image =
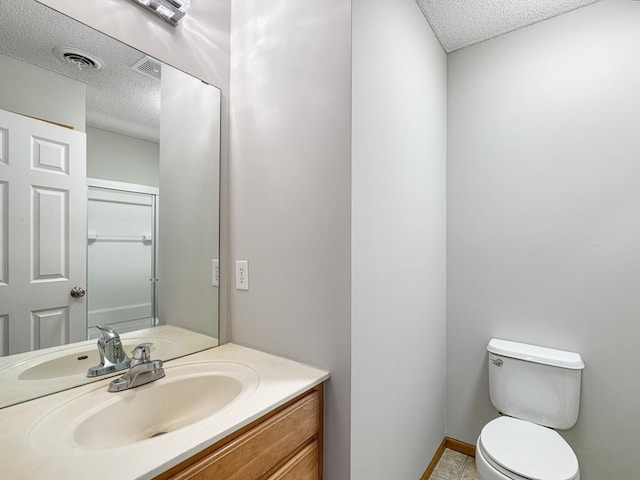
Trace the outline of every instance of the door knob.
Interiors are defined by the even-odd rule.
[[[71,289],[70,294],[73,298],[79,298],[83,297],[86,293],[86,291],[83,287],[76,286]]]

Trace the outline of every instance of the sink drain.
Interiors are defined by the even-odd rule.
[[[163,431],[155,433],[148,437],[149,438],[154,438],[165,434],[169,432]]]

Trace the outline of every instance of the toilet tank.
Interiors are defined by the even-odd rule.
[[[584,364],[581,356],[577,353],[570,352],[493,338],[486,347],[489,353],[489,381],[491,402],[501,413],[538,424],[557,429],[569,429],[575,425],[579,412],[581,384],[581,375]]]

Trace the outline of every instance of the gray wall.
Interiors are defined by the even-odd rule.
[[[353,7],[352,289],[351,348],[352,369],[351,400],[351,479],[359,480],[419,479],[445,434],[446,332],[446,111],[447,63],[446,56],[414,0],[353,0]]]
[[[214,337],[218,337],[218,302],[217,287],[212,286],[212,260],[218,258],[219,220],[217,204],[219,196],[219,161],[220,119],[218,115],[212,115],[210,109],[217,112],[220,101],[220,91],[172,67],[163,66],[161,92],[162,103],[160,117],[160,172],[158,264],[159,284],[158,302],[159,318],[163,323],[187,328]]]
[[[82,83],[4,55],[0,55],[0,108],[11,112],[34,117],[72,127],[79,132],[85,132],[86,108],[86,85]],[[46,84],[46,89],[42,88]]]
[[[158,187],[159,183],[159,144],[91,127],[87,127],[87,177]]]
[[[638,376],[640,253],[640,56],[640,2],[601,2],[449,55],[448,277],[448,434],[473,443],[483,424],[497,415],[489,401],[485,346],[492,336],[581,352],[585,360],[581,413],[575,428],[563,434],[579,456],[582,480],[623,479],[637,478],[640,387]]]
[[[350,40],[351,0],[286,0],[270,1],[247,0],[233,2],[231,86],[232,106],[231,171],[230,176],[231,260],[249,260],[249,291],[232,291],[230,303],[233,320],[232,339],[236,342],[313,364],[332,371],[325,398],[325,479],[342,480],[349,478],[350,319],[350,199],[351,49]]]

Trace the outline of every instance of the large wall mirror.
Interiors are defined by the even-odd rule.
[[[87,377],[87,369],[101,362],[95,340],[105,335],[105,326],[118,334],[128,353],[140,342],[153,341],[152,357],[168,360],[218,345],[218,279],[216,273],[219,245],[220,90],[32,0],[0,2],[0,408],[106,377]]]

